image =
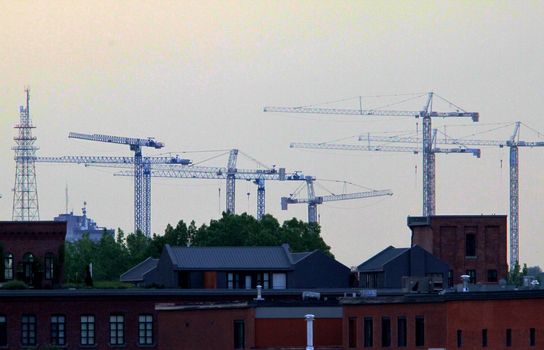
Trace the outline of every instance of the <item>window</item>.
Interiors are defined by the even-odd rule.
[[[34,274],[33,267],[34,259],[34,255],[31,253],[26,253],[23,257],[23,267],[24,281],[28,284],[32,285],[33,284]]]
[[[264,272],[262,273],[258,273],[257,276],[257,285],[261,285],[263,289],[269,289],[270,287],[270,279],[269,274],[268,272]]]
[[[348,344],[349,348],[355,348],[357,347],[356,334],[357,325],[357,321],[355,317],[350,317],[348,320]]]
[[[95,317],[92,315],[81,315],[80,318],[80,345],[95,345]]]
[[[51,318],[51,335],[50,342],[54,345],[58,345],[62,346],[66,344],[65,325],[65,316],[61,315],[52,315]]]
[[[475,257],[476,255],[476,235],[473,233],[469,233],[467,234],[466,235],[466,242],[465,240],[466,248],[466,256],[469,257]]]
[[[44,262],[45,278],[46,279],[51,281],[54,277],[54,259],[53,254],[49,253],[48,252],[45,256]]]
[[[21,332],[21,344],[24,346],[32,346],[36,345],[36,340],[37,324],[35,315],[22,315]]]
[[[453,287],[454,283],[453,274],[453,270],[449,270],[448,273],[448,287]]]
[[[238,273],[227,273],[227,288],[230,289],[239,289],[240,287],[240,274]]]
[[[460,348],[462,347],[462,330],[457,330],[457,347]]]
[[[536,345],[536,332],[535,328],[530,328],[529,337],[529,344],[532,348],[533,347]]]
[[[472,269],[468,269],[467,271],[466,269],[466,273],[469,277],[469,283],[474,284],[476,283],[476,270]]]
[[[7,323],[6,316],[2,315],[0,315],[0,346],[7,346]]]
[[[486,329],[482,329],[482,347],[487,347],[488,345],[488,330]]]
[[[272,276],[272,289],[286,289],[287,285],[286,287],[287,282],[286,279],[286,274],[284,273],[273,273]]]
[[[382,317],[381,324],[381,343],[382,347],[387,347],[391,346],[391,322],[389,317]]]
[[[4,279],[7,280],[12,280],[13,278],[13,273],[14,269],[13,268],[13,254],[11,253],[7,253],[4,257]]]
[[[244,321],[242,320],[235,320],[234,323],[234,349],[244,349],[245,347],[245,336]]]
[[[364,320],[364,347],[373,347],[373,321],[372,317],[365,317]]]
[[[491,270],[487,270],[487,282],[497,282],[498,280],[497,274],[497,270],[495,269],[489,269]]]
[[[424,318],[423,316],[416,316],[415,321],[415,345],[418,346],[424,346],[425,340]]]
[[[110,345],[121,345],[125,343],[124,336],[124,315],[110,315],[110,321],[109,319],[110,329]]]
[[[190,288],[190,272],[186,271],[179,271],[178,274],[178,286],[185,289]]]
[[[251,289],[252,285],[252,276],[250,275],[246,275],[245,277],[245,281],[244,285],[245,289]]]
[[[398,317],[397,322],[397,335],[398,341],[397,343],[398,347],[406,347],[407,345],[407,325],[406,318],[404,317]]]
[[[506,332],[506,346],[508,347],[512,346],[512,331],[511,329],[507,329]]]
[[[139,315],[139,342],[138,340],[139,345],[153,345],[153,316],[148,314],[145,315]]]

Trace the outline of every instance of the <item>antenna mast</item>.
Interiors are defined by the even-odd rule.
[[[16,145],[12,148],[15,152],[16,169],[13,202],[12,221],[39,221],[39,210],[35,166],[36,151],[39,147],[35,146],[36,137],[32,136],[32,129],[35,128],[32,124],[29,111],[30,93],[30,89],[25,87],[26,99],[26,107],[20,106],[20,122],[13,127],[18,130],[18,135],[14,138]]]

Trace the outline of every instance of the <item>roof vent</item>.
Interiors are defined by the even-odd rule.
[[[303,291],[302,295],[302,299],[305,300],[320,300],[320,294],[319,292],[307,291]]]
[[[465,274],[460,276],[463,282],[462,292],[468,292],[469,290],[468,285],[470,277],[470,276]]]

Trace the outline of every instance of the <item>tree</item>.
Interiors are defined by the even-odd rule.
[[[508,274],[508,284],[514,285],[517,286],[521,286],[523,283],[523,278],[528,275],[528,268],[526,263],[524,263],[523,268],[522,270],[518,262],[516,261],[515,265],[511,268]]]
[[[197,228],[195,222],[191,221],[189,226],[181,219],[175,227],[168,224],[163,235],[154,234],[151,238],[147,237],[139,231],[127,235],[119,228],[116,237],[104,234],[98,242],[92,242],[87,234],[79,241],[66,243],[65,252],[65,275],[68,281],[80,283],[84,280],[86,267],[89,263],[93,264],[93,281],[118,280],[120,275],[132,267],[149,257],[159,258],[165,245],[180,246],[278,246],[283,243],[288,243],[293,252],[310,251],[318,249],[332,256],[329,246],[325,243],[320,235],[320,226],[315,223],[309,224],[294,218],[285,222],[280,226],[279,222],[271,215],[265,215],[260,221],[245,213],[240,215],[223,213],[220,219],[210,221],[209,225],[204,224]]]

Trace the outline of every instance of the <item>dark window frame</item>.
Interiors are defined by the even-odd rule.
[[[512,345],[512,329],[508,328],[507,330],[506,328],[506,345],[507,347],[511,347]]]
[[[373,318],[371,317],[364,317],[363,322],[363,333],[364,337],[363,341],[364,347],[373,347]]]
[[[91,314],[86,314],[84,315],[80,315],[80,345],[87,346],[92,346],[96,345],[96,333],[95,316]]]
[[[125,345],[125,318],[123,314],[116,313],[118,314],[110,314],[109,319],[109,345]]]
[[[397,319],[397,347],[406,347],[407,345],[407,321],[406,317],[400,315]]]
[[[244,349],[245,347],[245,324],[244,320],[234,320],[233,323],[233,329],[234,335],[233,339],[234,343],[234,349]]]
[[[8,337],[7,330],[7,316],[3,314],[0,314],[0,347],[5,347],[8,345],[7,342]]]
[[[53,280],[54,278],[55,273],[54,268],[54,255],[51,253],[46,253],[44,259],[44,276],[46,280]]]
[[[465,234],[465,256],[468,257],[476,257],[477,245],[477,243],[476,234],[472,232]]]
[[[535,347],[536,345],[536,329],[534,328],[530,328],[529,331],[529,346],[531,347]]]
[[[153,327],[154,329],[153,314],[140,314],[138,317],[138,345],[150,345],[154,344]]]
[[[476,270],[474,269],[467,269],[465,274],[469,276],[469,280],[468,282],[472,284],[476,284]]]
[[[381,346],[384,347],[390,347],[391,345],[391,332],[392,334],[391,325],[391,321],[390,317],[385,316],[381,318]]]
[[[65,346],[66,344],[66,316],[61,314],[55,314],[50,317],[50,342],[52,345]]]
[[[425,320],[424,316],[416,316],[415,319],[415,328],[414,326],[415,334],[415,346],[425,346]]]
[[[33,346],[37,345],[37,319],[36,315],[32,314],[24,314],[21,318],[21,345],[26,346]]]
[[[498,271],[495,269],[488,269],[487,272],[487,282],[498,282]]]
[[[9,280],[13,280],[14,278],[14,254],[10,252],[9,252],[4,255],[4,270],[3,272],[4,276],[4,280],[8,281]]]
[[[24,281],[28,284],[33,284],[34,276],[34,261],[36,257],[35,257],[33,253],[29,252],[28,252],[23,255],[23,271]]]
[[[486,329],[482,329],[482,347],[488,347],[488,330]]]
[[[463,345],[462,330],[458,329],[456,332],[456,340],[457,348],[461,348]]]
[[[349,317],[348,320],[348,348],[356,348],[357,346],[357,318],[355,317]]]

